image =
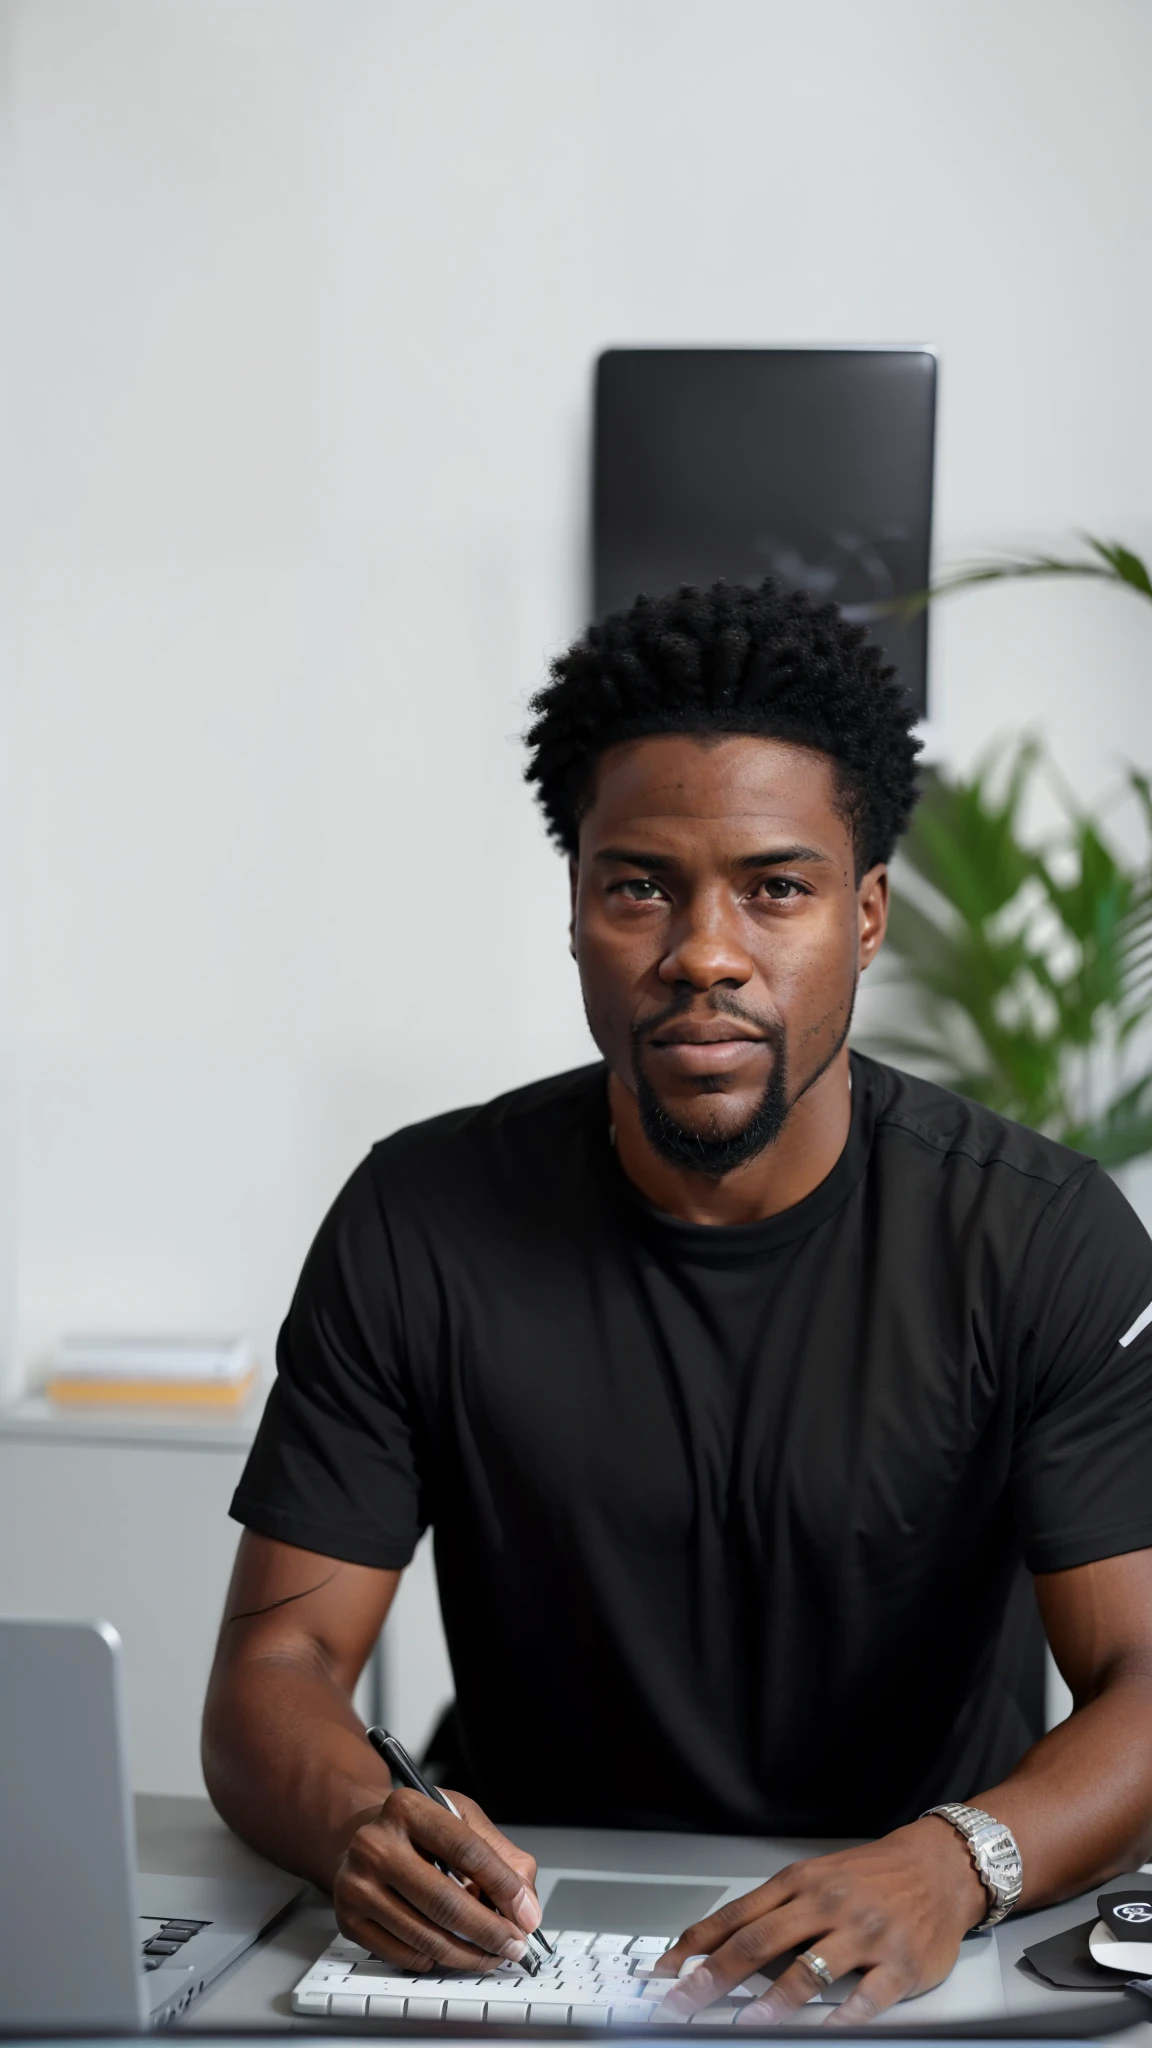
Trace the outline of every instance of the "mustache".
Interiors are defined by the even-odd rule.
[[[778,1019],[767,1017],[742,1005],[723,989],[710,991],[703,1006],[711,1013],[729,1017],[751,1026],[769,1043],[778,1049],[784,1038],[783,1027]],[[662,1010],[632,1023],[631,1034],[634,1049],[665,1027],[696,1008],[696,995],[691,991],[685,991],[676,997]]]

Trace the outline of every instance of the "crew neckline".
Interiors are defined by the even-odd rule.
[[[606,1067],[600,1104],[602,1112],[600,1154],[617,1196],[634,1222],[665,1248],[695,1263],[724,1264],[737,1263],[763,1255],[811,1233],[842,1205],[861,1177],[868,1159],[875,1116],[874,1094],[866,1066],[855,1053],[850,1053],[852,1084],[850,1127],[845,1145],[827,1175],[802,1200],[770,1217],[740,1224],[716,1225],[694,1223],[668,1214],[648,1202],[624,1172],[609,1134]]]

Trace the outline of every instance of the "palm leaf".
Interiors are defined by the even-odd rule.
[[[992,557],[958,565],[927,589],[891,602],[883,609],[908,619],[919,615],[934,598],[992,582],[1066,576],[1115,582],[1126,586],[1147,599],[1152,599],[1152,575],[1142,559],[1119,542],[1107,542],[1085,533],[1081,538],[1096,559],[1074,559],[1042,553]]]
[[[1140,1028],[1152,1017],[1152,857],[1134,866],[1121,858],[1067,788],[1058,791],[1067,822],[1047,849],[1031,848],[1022,836],[1019,812],[1040,753],[1036,741],[1023,739],[1004,761],[988,756],[968,778],[935,778],[927,788],[893,875],[889,979],[907,998],[909,1027],[876,1040],[964,1093],[1095,1154],[1109,1168],[1152,1149],[1152,1070],[1119,1082]],[[1123,544],[1082,533],[1083,556],[1042,552],[1004,555],[961,564],[926,590],[882,608],[893,614],[914,617],[937,595],[994,582],[1059,576],[1112,582],[1152,601],[1152,575],[1145,560]],[[1152,848],[1152,776],[1131,768],[1126,777]],[[1102,1109],[1091,1103],[1102,1069],[1111,1069],[1116,1091]]]
[[[1095,1157],[1104,1168],[1114,1168],[1152,1149],[1152,1074],[1145,1074],[1133,1085],[1116,1096],[1099,1118],[1084,1124],[1070,1126],[1060,1134],[1064,1142]]]

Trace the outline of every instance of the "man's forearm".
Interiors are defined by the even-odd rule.
[[[973,1799],[1014,1832],[1023,1862],[1022,1906],[1037,1906],[1069,1896],[1143,1863],[1152,1853],[1152,1673],[1132,1669],[1116,1672],[1093,1698],[1047,1734],[1027,1753],[1007,1779]]]
[[[214,1674],[206,1702],[202,1748],[205,1781],[215,1807],[239,1836],[274,1862],[330,1890],[337,1865],[357,1827],[380,1807],[390,1788],[389,1772],[364,1739],[363,1728],[345,1692],[317,1658],[277,1651],[229,1661]]]

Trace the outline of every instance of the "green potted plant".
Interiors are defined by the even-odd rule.
[[[1152,1015],[1152,785],[1141,771],[1129,769],[1124,788],[1142,816],[1147,850],[1139,860],[1127,860],[1109,841],[1105,825],[1061,788],[1062,824],[1039,844],[1030,843],[1021,831],[1021,812],[1033,778],[1046,766],[1040,742],[1026,736],[967,776],[930,775],[894,875],[886,977],[906,998],[899,1026],[870,1034],[876,1048],[1013,1118],[1093,1155],[1111,1169],[1152,1149],[1152,1059],[1140,1028]],[[1127,548],[1087,537],[1088,559],[1074,560],[1038,555],[975,563],[952,573],[923,598],[1005,578],[1077,575],[1112,580],[1152,601],[1152,579],[1145,564]]]

